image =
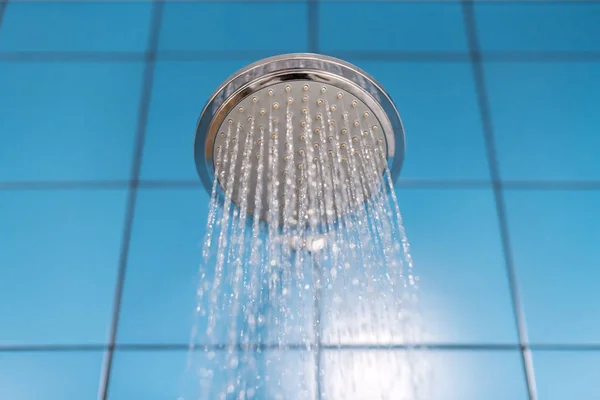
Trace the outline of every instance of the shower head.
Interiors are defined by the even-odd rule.
[[[275,213],[283,220],[286,201],[294,201],[293,220],[297,224],[302,187],[308,192],[318,185],[322,193],[328,186],[322,182],[313,183],[329,176],[330,188],[334,196],[343,197],[335,180],[343,184],[354,174],[363,178],[356,180],[358,186],[362,182],[363,190],[353,192],[356,196],[347,195],[347,199],[367,199],[377,187],[363,182],[370,179],[365,163],[371,163],[369,168],[380,175],[389,170],[393,181],[397,178],[403,162],[405,149],[404,130],[396,108],[389,96],[375,80],[362,70],[342,60],[317,54],[285,54],[261,60],[242,69],[225,81],[209,99],[198,121],[195,140],[195,161],[197,170],[205,187],[211,193],[214,178],[235,204],[266,220],[274,198],[279,200]],[[339,216],[347,208],[340,205],[332,205],[333,210],[320,212]],[[307,204],[306,215],[318,215],[316,203]]]

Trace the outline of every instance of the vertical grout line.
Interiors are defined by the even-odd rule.
[[[308,22],[307,26],[308,32],[308,44],[309,52],[314,53],[319,53],[319,47],[320,49],[319,40],[320,33],[319,24],[320,6],[319,4],[320,0],[307,0]]]
[[[538,400],[533,363],[530,351],[527,346],[528,341],[526,323],[518,288],[517,278],[509,235],[504,197],[501,183],[490,108],[489,100],[486,89],[481,55],[475,19],[475,12],[472,0],[462,0],[463,16],[470,54],[471,63],[479,107],[488,161],[500,230],[502,247],[515,321],[518,331],[519,342],[523,371],[527,388],[529,400]]]
[[[7,8],[8,2],[10,0],[0,0],[0,27],[1,29],[2,25],[6,8]]]
[[[157,0],[152,3],[152,14],[149,32],[149,40],[145,60],[145,64],[141,94],[138,112],[137,125],[130,176],[130,182],[125,215],[117,278],[114,298],[113,309],[108,347],[102,369],[98,400],[107,400],[115,350],[124,284],[129,253],[138,187],[139,183],[150,103],[152,93],[156,56],[161,26],[164,5],[163,0]]]

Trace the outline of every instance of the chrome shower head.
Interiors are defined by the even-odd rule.
[[[210,193],[217,170],[218,183],[231,197],[232,201],[252,214],[259,213],[261,218],[267,219],[267,211],[274,197],[278,197],[277,215],[283,220],[284,206],[300,190],[301,182],[323,176],[327,173],[344,179],[363,167],[364,160],[373,158],[363,157],[368,148],[377,147],[383,163],[373,160],[377,174],[383,174],[387,166],[394,181],[398,177],[404,157],[405,147],[404,130],[396,108],[388,95],[374,79],[357,67],[338,59],[316,54],[287,54],[261,60],[237,72],[223,83],[210,98],[200,116],[195,137],[195,161],[197,170],[204,185]],[[365,188],[359,198],[366,199],[375,188]],[[339,216],[345,210],[338,204],[331,213]],[[294,216],[298,215],[299,201],[295,201]],[[309,205],[307,215],[318,215]],[[265,184],[257,184],[259,176],[264,179]],[[266,184],[273,180],[277,181],[277,186]],[[341,195],[337,188],[332,188],[334,194]]]

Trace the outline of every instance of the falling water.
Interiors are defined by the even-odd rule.
[[[368,398],[403,399],[422,398],[422,381],[412,347],[423,340],[417,295],[419,279],[414,270],[410,250],[386,157],[386,143],[381,134],[381,125],[364,104],[332,86],[320,85],[315,91],[306,83],[275,84],[264,93],[245,99],[228,116],[215,151],[215,177],[208,210],[208,221],[197,295],[196,322],[190,340],[189,369],[200,376],[199,399],[363,399],[365,393],[382,393]],[[399,352],[386,356],[371,350],[354,353],[347,348],[358,345],[385,348],[397,344],[405,345],[407,357],[399,361]],[[360,375],[376,365],[386,365],[382,373]]]

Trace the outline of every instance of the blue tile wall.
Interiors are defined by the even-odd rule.
[[[186,351],[118,351],[115,355],[114,375],[110,393],[110,399],[123,400],[134,398],[141,398],[150,400],[186,398],[203,398],[218,399],[221,392],[226,394],[226,389],[232,378],[224,367],[227,361],[225,351],[207,352],[197,352],[191,363],[205,367],[203,371],[188,370],[185,365],[189,362]],[[294,350],[285,352],[272,350],[253,354],[242,352],[238,353],[241,369],[253,361],[262,375],[250,374],[243,374],[243,379],[255,384],[255,398],[273,399],[278,398],[294,400],[305,400],[313,398],[314,392],[313,376],[314,364],[311,353]],[[202,379],[207,379],[206,370],[213,370],[212,383],[206,391]]]
[[[136,130],[143,64],[135,62],[125,63],[61,62],[0,62],[0,127],[3,137],[3,145],[0,149],[0,180],[5,181],[65,181],[120,180],[129,179]]]
[[[323,367],[325,371],[324,386],[327,399],[364,398],[386,398],[403,399],[424,398],[436,400],[483,399],[501,400],[506,399],[526,399],[527,397],[522,375],[519,355],[517,351],[506,352],[470,351],[446,351],[432,350],[419,359],[425,362],[419,366],[406,351],[366,351],[328,350],[323,353]],[[411,379],[416,376],[426,380],[429,384],[417,386],[411,383]],[[348,382],[360,382],[357,389]],[[364,368],[375,364],[379,368]]]
[[[567,398],[593,398],[597,396],[598,392],[595,386],[596,377],[600,371],[600,356],[597,352],[581,351],[570,351],[554,352],[541,350],[534,352],[534,358],[536,365],[536,374],[538,378],[540,389],[540,398],[555,400]]]
[[[600,176],[600,164],[595,150],[600,144],[600,137],[597,133],[597,127],[600,121],[596,105],[600,103],[600,62],[567,63],[563,62],[543,63],[497,63],[491,62],[486,64],[486,81],[489,91],[491,114],[496,132],[500,174],[505,180],[598,180]]]
[[[422,398],[435,400],[526,399],[597,399],[600,358],[599,288],[600,120],[600,1],[347,1],[339,0],[249,1],[31,2],[0,0],[0,400],[171,399],[186,395],[218,400],[220,393],[203,393],[197,377],[212,368],[214,380],[226,390],[231,377],[219,367],[228,360],[224,349],[194,352],[194,362],[205,370],[186,370],[187,346],[193,322],[205,327],[206,317],[194,321],[195,294],[209,196],[199,183],[192,158],[195,126],[203,106],[216,87],[237,70],[264,57],[287,52],[319,52],[343,58],[372,74],[389,92],[401,113],[407,136],[407,155],[396,189],[421,284],[420,301],[426,331],[424,349],[409,351],[391,316],[378,326],[353,318],[359,305],[355,291],[345,290],[343,307],[339,308],[340,287],[324,288],[321,307],[323,348],[320,357],[297,346],[294,350],[276,350],[278,332],[271,332],[254,348],[239,353],[240,369],[252,358],[258,364],[255,399],[325,400],[377,398],[414,399],[407,370],[416,368],[425,383]],[[313,336],[310,304],[305,306],[306,320],[294,322]],[[218,322],[216,339],[226,342],[229,320]],[[323,366],[318,393],[315,364]],[[199,334],[195,341],[201,349],[209,339]],[[286,340],[300,343],[304,338],[292,333]],[[364,336],[343,335],[360,329]],[[308,282],[312,265],[305,263]]]
[[[538,4],[531,2],[513,2],[506,4],[481,2],[476,5],[477,21],[482,50],[486,51],[525,52],[531,51],[542,52],[564,51],[575,52],[596,51],[600,50],[600,42],[596,39],[600,34],[600,26],[598,22],[600,15],[600,5],[596,2],[579,2],[557,1]]]
[[[103,351],[88,351],[84,352],[47,352],[3,353],[0,357],[0,397],[4,399],[89,399],[95,398],[98,388],[101,365],[103,358]]]
[[[320,41],[320,49],[325,52],[345,51],[390,52],[407,51],[419,52],[440,51],[446,52],[457,51],[467,51],[467,43],[464,31],[460,4],[449,2],[445,4],[409,2],[384,2],[372,4],[365,2],[348,2],[341,5],[335,2],[323,2],[319,11]],[[350,21],[347,25],[339,21]]]
[[[133,51],[145,51],[148,41],[148,35],[150,27],[151,3],[147,2],[125,3],[103,2],[14,2],[6,9],[0,37],[0,51],[60,52]]]
[[[598,343],[600,338],[600,323],[594,318],[582,318],[600,313],[600,301],[597,296],[600,286],[600,271],[596,267],[600,253],[600,247],[596,245],[600,239],[600,216],[596,210],[600,200],[600,191],[555,191],[548,193],[537,191],[508,191],[506,196],[509,228],[514,242],[514,257],[528,320],[530,340],[535,343]],[[555,324],[558,319],[562,324]]]
[[[243,2],[168,2],[165,7],[162,33],[159,46],[160,51],[207,51],[227,53],[238,51],[244,52],[259,51],[275,54],[289,52],[308,52],[307,33],[308,10],[306,2],[290,2],[281,7],[275,7],[267,2],[259,3]]]
[[[0,260],[4,277],[0,282],[0,302],[5,305],[0,308],[0,317],[3,327],[0,334],[0,345],[102,344],[107,342],[112,312],[112,303],[118,266],[125,212],[126,191],[117,189],[99,190],[7,190],[0,191],[0,217],[2,221],[2,248]]]

